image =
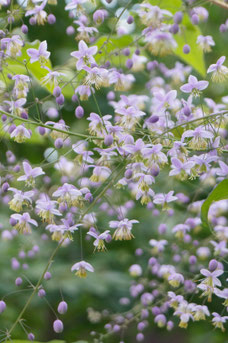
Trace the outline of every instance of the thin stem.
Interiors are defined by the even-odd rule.
[[[208,0],[209,2],[223,8],[228,10],[228,4],[224,3],[223,1],[217,0]]]
[[[91,136],[83,134],[70,131],[63,130],[58,128],[53,128],[52,126],[44,124],[45,123],[39,122],[38,122],[27,119],[22,118],[9,113],[4,111],[0,109],[0,113],[4,114],[9,117],[32,125],[39,126],[43,127],[50,130],[60,132],[68,135],[86,139],[90,139],[103,140],[103,138],[101,137]]]
[[[50,257],[46,266],[43,272],[34,289],[32,293],[27,301],[25,305],[18,316],[16,320],[7,334],[8,337],[6,338],[9,338],[11,333],[12,333],[16,326],[20,321],[21,320],[24,313],[30,304],[32,300],[43,280],[45,274],[49,268],[49,267],[58,251],[63,243],[64,242],[64,238],[58,245],[55,249]]]

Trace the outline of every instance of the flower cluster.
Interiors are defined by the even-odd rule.
[[[51,278],[49,269],[58,250],[78,242],[80,247],[80,259],[72,262],[71,271],[83,278],[92,273],[100,273],[94,268],[92,253],[83,258],[86,244],[97,254],[106,254],[118,244],[127,248],[128,242],[136,237],[138,247],[135,253],[137,261],[130,266],[129,273],[134,278],[129,289],[130,295],[120,299],[120,304],[131,308],[122,314],[106,316],[105,335],[122,333],[129,323],[135,321],[137,325],[136,341],[144,341],[143,331],[151,324],[170,330],[176,325],[186,329],[190,322],[209,320],[214,327],[224,331],[227,319],[228,297],[225,274],[228,236],[227,195],[217,196],[208,212],[206,229],[201,214],[201,209],[209,191],[228,177],[228,130],[228,98],[221,93],[214,96],[213,87],[227,79],[228,73],[224,55],[205,67],[203,54],[211,52],[216,43],[212,36],[201,34],[200,23],[211,19],[206,8],[194,5],[194,1],[184,1],[181,7],[170,7],[167,0],[160,7],[149,1],[129,2],[122,10],[110,1],[95,2],[88,0],[68,0],[64,6],[71,23],[66,29],[66,35],[72,38],[72,50],[65,53],[63,65],[52,67],[53,52],[49,40],[29,42],[31,26],[58,25],[58,19],[50,11],[59,5],[56,0],[33,0],[16,4],[12,0],[0,1],[5,22],[0,32],[0,59],[2,76],[0,80],[0,107],[2,140],[6,142],[7,149],[2,148],[0,169],[1,203],[8,217],[8,224],[2,225],[1,240],[10,241],[21,235],[25,239],[40,236],[42,240],[53,240],[57,246],[31,296],[45,297],[46,293],[42,282]],[[27,158],[27,153],[37,141],[46,147],[42,155]],[[11,258],[12,270],[19,270],[23,252]],[[64,330],[63,322],[57,317],[53,324],[53,330],[58,334]],[[61,315],[67,311],[67,302],[60,301],[57,312]],[[193,47],[187,40],[188,30],[195,34]],[[102,342],[103,334],[94,332],[94,342]],[[18,7],[26,23],[19,28]],[[7,311],[6,301],[0,300],[0,313]],[[26,254],[34,256],[40,248],[36,245]],[[24,282],[20,275],[15,281],[17,288]],[[7,332],[7,340],[12,337],[14,325]],[[218,312],[214,312],[213,302],[219,303]],[[26,330],[20,316],[15,320]],[[34,340],[34,333],[27,333],[29,340]],[[139,237],[144,237],[145,244],[141,247]],[[101,33],[110,30],[109,24],[112,28],[108,36]],[[113,25],[113,7],[116,11]],[[90,310],[90,318],[94,317]]]

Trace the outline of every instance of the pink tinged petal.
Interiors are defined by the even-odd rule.
[[[38,225],[38,224],[35,220],[31,219],[30,218],[29,223],[30,223],[37,227]]]
[[[45,54],[47,51],[47,41],[46,40],[42,42],[41,41],[39,48],[39,54]]]
[[[82,40],[81,40],[78,45],[80,52],[86,53],[88,49],[88,47],[86,43]]]
[[[208,270],[204,269],[201,269],[200,272],[201,274],[207,277],[210,277],[211,275],[211,274]]]
[[[181,167],[182,169],[183,164],[180,160],[176,158],[172,158],[171,161],[172,163],[175,167],[180,169]]]
[[[110,221],[109,224],[110,227],[113,228],[117,228],[119,226],[119,222],[117,221]]]
[[[26,162],[23,162],[23,168],[26,175],[31,175],[32,171],[32,168],[30,164]]]
[[[89,48],[87,53],[89,53],[87,54],[91,56],[97,53],[98,49],[98,47],[97,46],[93,46]]]
[[[213,276],[216,277],[221,275],[225,272],[223,270],[219,269],[217,271],[216,269],[213,273]]]
[[[199,81],[197,84],[197,89],[199,90],[203,90],[207,88],[209,84],[209,82],[207,81]]]
[[[225,62],[226,58],[227,57],[223,56],[219,58],[216,64],[220,66]]]
[[[216,71],[217,67],[216,68],[216,64],[211,64],[213,65],[210,65],[207,71],[207,73],[210,73]]]
[[[213,138],[214,137],[213,133],[212,133],[208,131],[202,131],[200,136],[204,138]]]
[[[27,180],[27,176],[25,175],[21,176],[16,180],[19,181],[26,181]]]
[[[81,57],[76,64],[76,66],[77,70],[81,70],[84,66],[85,65],[83,60]]]
[[[191,75],[190,75],[188,79],[188,82],[193,85],[195,85],[198,81],[198,80],[195,76]]]
[[[180,87],[180,90],[185,93],[191,93],[192,89],[193,89],[191,85],[189,84],[184,84],[184,85]]]

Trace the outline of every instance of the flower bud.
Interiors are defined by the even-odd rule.
[[[47,271],[44,276],[45,281],[46,280],[50,280],[52,276],[50,272]]]
[[[126,66],[129,70],[130,69],[133,67],[133,63],[132,59],[128,59],[126,62]]]
[[[187,44],[185,44],[183,48],[183,53],[185,54],[189,54],[191,49],[190,50],[190,46]]]
[[[77,106],[75,110],[75,114],[76,118],[81,119],[84,115],[84,110],[82,106]]]
[[[62,95],[64,94],[59,94],[61,95],[56,98],[56,103],[59,105],[63,105],[65,100],[64,96]]]
[[[110,91],[107,95],[107,99],[110,101],[115,99],[115,93],[112,91]]]
[[[131,178],[133,174],[132,170],[130,169],[128,169],[126,170],[124,175],[126,179],[131,179]]]
[[[104,20],[104,11],[100,10],[96,10],[93,15],[93,21],[97,24],[102,24]]]
[[[23,281],[21,277],[17,277],[19,278],[16,278],[15,283],[16,286],[20,286],[21,285]]]
[[[1,186],[3,192],[6,193],[8,190],[9,186],[8,182],[6,182],[2,184],[2,188]]]
[[[107,146],[111,146],[113,142],[113,136],[110,134],[109,134],[105,136],[104,140],[104,144]]]
[[[3,313],[6,308],[6,304],[2,299],[0,302],[0,313]]]
[[[218,266],[218,262],[214,259],[212,259],[209,263],[209,268],[210,272],[212,272],[216,270]]]
[[[144,339],[144,335],[142,333],[138,333],[136,336],[136,341],[138,342],[142,342]]]
[[[63,139],[61,138],[57,138],[54,143],[56,149],[61,149],[63,146]]]
[[[197,25],[199,22],[199,16],[197,14],[193,14],[191,18],[191,20],[193,25]]]
[[[27,337],[29,341],[34,341],[35,337],[33,333],[29,333]]]
[[[68,306],[66,302],[65,301],[61,301],[58,306],[58,312],[61,314],[65,314],[67,312]]]
[[[48,23],[51,25],[55,24],[56,20],[56,18],[53,14],[49,14],[47,18]]]
[[[227,31],[227,28],[225,24],[221,24],[219,28],[220,32],[223,33]]]
[[[173,34],[177,34],[179,31],[179,25],[178,24],[174,24],[170,27],[169,32]]]
[[[60,96],[61,94],[61,88],[58,86],[56,86],[53,91],[53,94],[56,98]]]
[[[38,292],[38,296],[41,298],[45,297],[46,293],[44,289],[40,289]]]
[[[134,22],[134,18],[130,15],[127,19],[127,23],[130,24],[132,24]]]
[[[68,26],[66,30],[66,34],[69,36],[74,34],[75,32],[75,30],[73,26]]]
[[[178,24],[182,22],[183,17],[183,13],[179,11],[180,12],[176,12],[173,18],[175,23]]]
[[[63,327],[63,322],[60,320],[58,319],[54,321],[53,326],[53,330],[57,333],[61,333],[63,331],[64,325]]]
[[[21,30],[23,34],[27,34],[28,32],[28,26],[24,24],[21,26]]]

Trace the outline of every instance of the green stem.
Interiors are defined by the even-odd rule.
[[[46,266],[43,272],[34,289],[32,293],[28,299],[25,305],[18,316],[16,320],[10,329],[7,333],[7,338],[10,338],[10,334],[12,333],[16,326],[20,321],[21,320],[24,313],[30,304],[34,296],[38,290],[41,284],[45,274],[47,271],[54,258],[64,241],[64,238],[58,245],[55,249],[50,257]]]
[[[225,2],[218,0],[208,0],[210,3],[211,1],[211,3],[223,8],[228,10],[228,4],[225,3]]]
[[[43,127],[52,131],[55,131],[63,133],[70,136],[73,136],[85,139],[90,139],[103,140],[103,138],[101,137],[91,136],[79,133],[71,132],[73,131],[68,131],[57,128],[53,128],[52,126],[44,124],[44,123],[22,118],[9,113],[2,110],[0,110],[0,113],[4,114],[9,117],[32,125],[39,126]]]

